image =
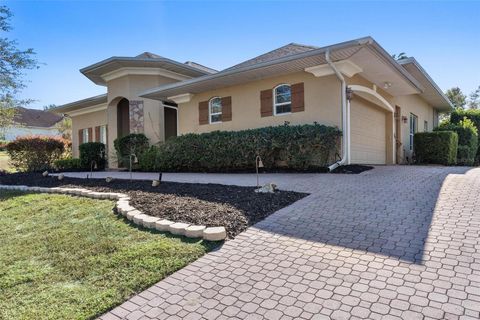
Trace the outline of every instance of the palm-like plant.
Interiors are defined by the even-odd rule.
[[[405,52],[402,52],[398,54],[394,54],[393,53],[392,58],[398,61],[399,60],[407,59],[408,57]]]

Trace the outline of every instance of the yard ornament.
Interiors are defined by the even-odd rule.
[[[64,175],[63,174],[59,174],[58,176],[58,180],[60,180],[60,181],[64,179]]]
[[[43,177],[47,177],[49,175],[48,171],[45,171],[42,173]]]

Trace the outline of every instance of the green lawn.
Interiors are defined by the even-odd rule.
[[[12,167],[10,166],[8,162],[9,160],[8,154],[4,151],[0,151],[0,171],[5,170],[3,171],[12,172],[14,171]]]
[[[129,296],[146,288],[201,256],[209,250],[209,245],[200,241],[190,241],[136,228],[112,213],[113,202],[106,200],[96,200],[59,195],[14,193],[1,190],[0,198],[0,319],[88,319],[99,315],[126,300]]]

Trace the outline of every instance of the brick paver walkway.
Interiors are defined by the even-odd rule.
[[[101,318],[108,319],[312,319],[480,319],[480,169],[400,166],[396,167],[380,167],[360,175],[277,175],[269,176],[283,188],[311,192],[310,196],[274,214],[225,244],[218,250],[208,254],[124,303]],[[227,183],[244,180],[240,175],[212,175],[213,181]],[[210,181],[207,175],[203,175],[202,182]]]

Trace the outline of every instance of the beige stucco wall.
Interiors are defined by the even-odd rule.
[[[79,157],[79,149],[78,151],[79,141],[78,130],[82,129],[91,128],[94,136],[95,134],[95,127],[105,125],[107,124],[107,109],[103,110],[71,117],[72,119],[72,149],[73,157]],[[92,137],[93,142],[95,138]]]
[[[194,95],[190,102],[179,105],[179,134],[199,133],[217,130],[240,130],[244,129],[280,125],[287,121],[292,124],[303,124],[317,122],[322,124],[341,127],[340,108],[340,83],[335,76],[317,78],[307,72],[301,72],[288,75],[258,81],[254,81],[244,85],[235,86]],[[277,116],[261,117],[260,112],[260,91],[268,89],[272,89],[277,85],[283,83],[295,84],[300,82],[304,82],[305,111]],[[199,119],[198,102],[209,100],[213,96],[232,96],[232,121],[214,124],[199,125]]]
[[[393,101],[394,105],[401,107],[401,117],[406,117],[407,119],[406,124],[401,120],[401,139],[402,145],[400,149],[402,162],[405,162],[406,156],[411,156],[409,136],[409,123],[410,113],[415,114],[418,118],[417,132],[424,132],[424,121],[428,121],[428,131],[432,131],[437,124],[437,114],[432,106],[430,105],[418,95],[410,95],[406,96],[400,96],[394,97]]]

